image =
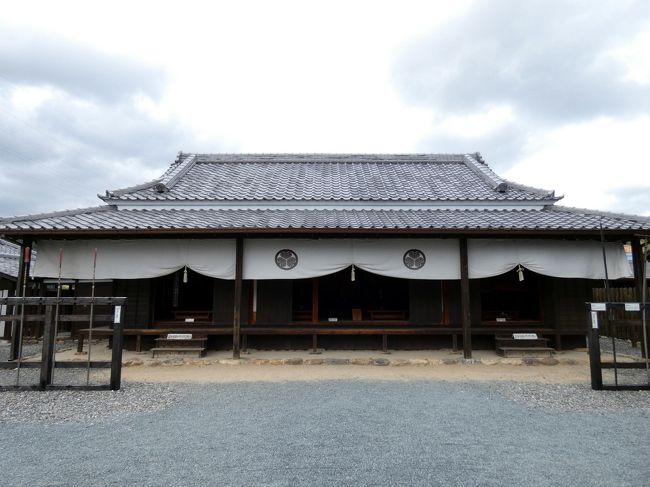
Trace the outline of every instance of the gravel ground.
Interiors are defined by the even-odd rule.
[[[0,456],[0,467],[5,485],[145,485],[406,485],[485,486],[646,485],[650,470],[645,453],[650,450],[650,393],[593,392],[587,386],[510,383],[451,383],[428,381],[346,381],[208,384],[129,384],[120,392],[83,393],[67,391],[0,394],[0,428],[11,449],[11,454]],[[6,411],[21,408],[22,416]]]
[[[647,369],[617,369],[618,385],[629,385],[650,384],[650,379]],[[630,356],[640,358],[642,357],[642,352],[640,347],[634,347],[630,340],[615,339],[617,356]],[[603,385],[615,385],[616,381],[615,374],[613,369],[602,369]],[[612,339],[609,337],[600,337],[601,352],[607,353],[611,353],[613,349],[612,344]]]
[[[615,339],[616,347],[617,354],[620,354],[637,357],[642,357],[641,351],[641,347],[635,347],[630,340]],[[601,352],[611,353],[613,349],[612,344],[612,340],[610,337],[600,336],[600,344]]]

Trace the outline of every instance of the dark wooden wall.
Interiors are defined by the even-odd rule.
[[[292,280],[260,280],[257,284],[258,295],[257,304],[257,323],[262,324],[286,324],[292,322]]]
[[[441,281],[415,280],[409,280],[409,319],[411,323],[424,325],[437,324],[442,323],[441,285]]]
[[[151,321],[151,307],[152,309],[151,295],[152,279],[130,279],[126,280],[114,280],[113,295],[117,297],[127,297],[127,303],[123,311],[123,323],[125,327],[132,328],[147,328]]]
[[[460,280],[445,281],[445,288],[446,292],[445,299],[445,303],[449,308],[449,324],[453,326],[461,324],[461,291]],[[470,304],[471,322],[472,326],[479,326],[481,323],[481,306],[480,283],[478,280],[470,280]]]
[[[556,326],[561,330],[572,330],[584,328],[587,318],[587,312],[585,303],[591,300],[591,289],[599,286],[601,281],[582,279],[567,279],[547,277],[543,286],[544,292],[543,298],[544,320],[547,326]]]
[[[230,280],[214,279],[213,319],[216,324],[232,326],[234,318],[234,281]],[[241,325],[249,324],[250,320],[250,314],[252,290],[252,281],[243,281],[242,292],[242,302]]]
[[[15,281],[3,278],[0,278],[0,290],[8,290],[12,291],[14,290],[16,285]]]

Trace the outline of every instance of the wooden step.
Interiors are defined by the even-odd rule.
[[[531,347],[547,347],[548,345],[549,339],[542,338],[532,339],[514,339],[510,337],[496,337],[495,340],[497,348],[502,347],[522,347],[526,348]]]
[[[551,348],[547,347],[521,347],[498,347],[496,350],[497,354],[506,358],[511,357],[551,357],[555,350]]]
[[[161,348],[165,348],[169,347],[173,348],[194,347],[204,347],[207,340],[206,338],[177,339],[156,338],[156,347]]]
[[[151,349],[152,354],[152,358],[155,358],[156,354],[189,354],[196,353],[198,357],[202,357],[205,352],[205,348],[201,347],[159,347]]]

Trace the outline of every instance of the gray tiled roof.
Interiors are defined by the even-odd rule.
[[[106,202],[129,201],[185,201],[189,200],[210,201],[410,201],[556,201],[553,192],[526,187],[505,181],[493,172],[482,160],[478,154],[394,154],[390,155],[370,154],[181,154],[161,178],[150,183],[108,192],[103,198]]]
[[[537,231],[556,230],[597,232],[601,223],[605,231],[650,231],[650,218],[613,214],[548,205],[544,210],[466,209],[382,210],[269,210],[187,209],[116,209],[113,205],[93,208],[1,220],[0,231],[11,233],[34,230],[41,231],[116,231],[181,230],[211,230],[268,229],[273,230],[310,229],[322,231],[330,229],[355,230],[425,230],[438,231],[461,230],[522,230]]]
[[[0,277],[9,278],[16,278],[18,274],[20,247],[4,240],[0,240]]]

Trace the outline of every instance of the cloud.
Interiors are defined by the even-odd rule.
[[[507,167],[520,157],[527,138],[532,134],[564,124],[580,123],[600,117],[632,117],[646,113],[650,108],[650,85],[639,73],[638,40],[647,40],[644,34],[650,29],[650,1],[593,1],[501,0],[492,2],[476,2],[462,15],[406,47],[394,65],[393,78],[398,89],[410,104],[429,107],[436,116],[431,136],[420,144],[423,149],[445,150],[463,143],[486,153],[498,170]],[[500,107],[507,107],[512,116],[497,130],[468,137],[460,127],[456,137],[444,131],[445,124],[455,117],[484,117]],[[514,140],[507,142],[509,132]]]
[[[31,30],[19,29],[8,24],[0,22],[0,57],[1,75],[5,80],[19,85],[42,86],[49,86],[63,90],[75,96],[109,102],[116,102],[140,93],[145,93],[156,99],[162,95],[168,76],[167,72],[159,67],[81,45],[63,38]]]
[[[192,150],[200,144],[194,134],[171,116],[164,116],[156,111],[156,100],[164,95],[164,77],[161,69],[141,66],[131,60],[72,45],[66,41],[33,32],[10,42],[19,46],[18,52],[8,54],[6,49],[0,49],[0,64],[3,68],[0,80],[0,215],[5,216],[101,204],[95,195],[105,190],[144,182],[160,175],[179,149]],[[3,32],[0,36],[0,45],[5,45],[7,35]]]
[[[570,121],[604,115],[632,114],[646,111],[650,105],[650,85],[642,84],[628,78],[625,63],[609,53],[630,37],[648,27],[650,2],[591,2],[532,0],[503,0],[495,2],[478,2],[461,18],[436,31],[407,50],[397,66],[396,79],[410,99],[419,103],[425,101],[447,113],[463,113],[481,111],[487,106],[496,104],[512,106],[521,115],[538,119]]]

